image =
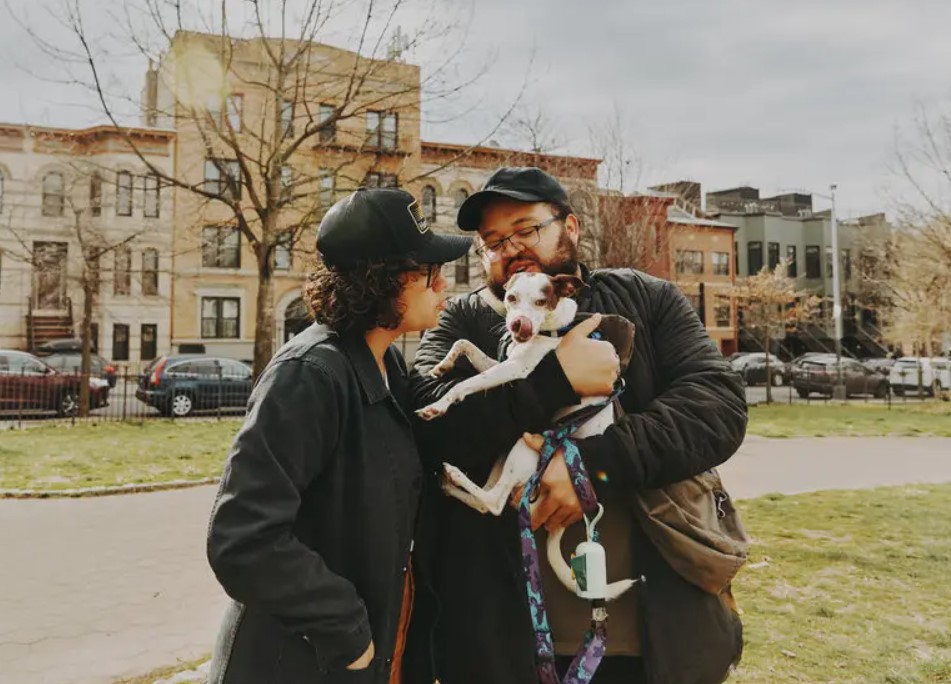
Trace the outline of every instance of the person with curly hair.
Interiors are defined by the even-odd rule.
[[[263,371],[249,401],[247,417],[230,450],[208,529],[207,550],[210,565],[230,599],[214,650],[209,680],[213,684],[327,684],[350,682],[414,684],[433,681],[428,627],[413,619],[415,606],[429,597],[413,580],[419,572],[412,554],[424,475],[412,429],[413,410],[406,365],[393,343],[402,334],[434,327],[444,304],[447,284],[440,265],[466,255],[472,241],[468,237],[435,235],[425,221],[413,196],[399,189],[361,189],[332,206],[321,223],[316,244],[324,263],[309,277],[304,291],[316,322],[282,347]]]

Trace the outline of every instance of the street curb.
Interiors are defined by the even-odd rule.
[[[210,477],[196,480],[178,480],[156,483],[135,483],[126,485],[56,490],[32,490],[22,489],[0,490],[0,499],[38,499],[61,498],[79,498],[141,493],[188,488],[218,483],[221,477]]]

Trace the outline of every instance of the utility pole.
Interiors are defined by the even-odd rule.
[[[842,381],[841,364],[841,346],[843,334],[840,283],[840,258],[838,242],[838,231],[835,201],[836,184],[831,184],[830,188],[831,214],[832,267],[833,312],[836,359],[836,381],[833,391],[833,399],[841,401],[846,400],[846,389]]]

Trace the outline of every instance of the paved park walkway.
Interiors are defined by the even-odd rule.
[[[0,500],[0,683],[5,684],[106,684],[116,679],[205,655],[211,649],[224,598],[204,560],[204,536],[215,487],[205,487],[144,494],[68,500]],[[902,483],[951,482],[951,439],[913,438],[840,438],[769,440],[750,436],[737,455],[721,469],[728,487],[736,498],[748,498],[771,492],[795,493],[820,489],[869,487]]]

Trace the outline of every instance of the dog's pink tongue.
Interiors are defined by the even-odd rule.
[[[525,316],[516,318],[511,322],[510,329],[513,337],[520,342],[522,342],[528,339],[532,336],[533,330],[532,322]]]

